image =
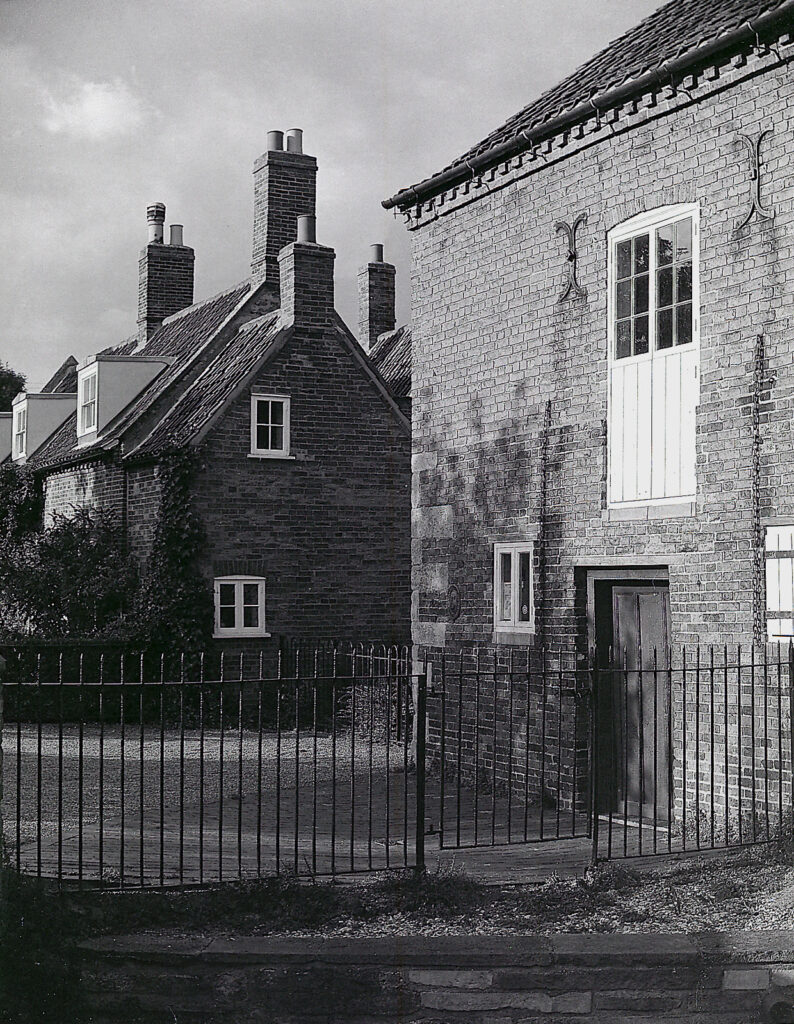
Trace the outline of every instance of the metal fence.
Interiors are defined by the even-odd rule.
[[[285,647],[277,653],[170,656],[82,649],[6,649],[3,813],[7,850],[17,870],[80,884],[119,887],[202,883],[290,872],[300,875],[334,874],[424,865],[426,841],[442,850],[564,841],[580,861],[742,846],[774,840],[792,825],[794,761],[791,728],[794,651],[790,648],[704,648],[577,653],[519,649],[439,654],[412,665],[408,648],[335,645]]]
[[[266,671],[264,655],[178,657],[98,653],[94,651],[8,651],[4,688],[4,815],[8,855],[19,871],[81,883],[117,887],[202,883],[289,871],[298,874],[332,874],[416,864],[418,814],[416,756],[412,741],[414,702],[406,648],[367,648],[359,645],[279,653],[272,676]]]

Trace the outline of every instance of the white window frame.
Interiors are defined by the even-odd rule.
[[[250,437],[250,456],[258,458],[283,459],[291,458],[290,453],[290,398],[286,395],[258,393],[254,392],[251,396]],[[283,411],[283,449],[258,448],[257,440],[258,403],[263,401],[274,402],[281,402]]]
[[[97,428],[98,386],[98,372],[96,369],[81,378],[79,384],[80,392],[79,396],[78,425],[78,436],[96,432]],[[86,389],[89,384],[93,384],[93,397],[87,400],[85,399]],[[87,409],[92,409],[92,419],[90,424],[86,424],[84,414]]]
[[[794,638],[794,523],[783,523],[778,522],[766,526],[764,554],[765,568],[765,617],[767,638],[770,643],[790,643]]]
[[[268,637],[265,614],[266,608],[266,579],[262,577],[240,575],[216,577],[214,583],[214,634],[215,638],[228,637]],[[223,627],[220,623],[220,590],[221,584],[230,584],[235,586],[235,627]],[[243,602],[244,584],[256,584],[258,588],[258,616],[259,624],[255,627],[247,627],[243,625]]]
[[[520,633],[533,634],[535,630],[534,579],[534,542],[500,543],[494,545],[493,580],[493,612],[494,630],[498,633]],[[520,560],[520,554],[529,554],[529,621],[519,621],[519,588],[518,584]],[[510,553],[511,559],[511,616],[509,622],[500,617],[500,598],[502,587],[501,567],[502,555]]]
[[[617,225],[609,231],[607,237],[608,257],[607,320],[608,392],[608,422],[612,423],[612,370],[614,366],[651,362],[677,356],[680,352],[695,351],[696,380],[699,391],[700,342],[700,204],[696,202],[663,206],[637,215]],[[684,345],[676,345],[660,350],[656,347],[656,315],[657,311],[656,272],[658,268],[655,235],[657,229],[687,217],[692,218],[692,341]],[[618,244],[644,232],[649,233],[649,304],[648,308],[649,330],[648,352],[616,359],[616,316],[617,248]],[[607,504],[609,508],[625,508],[675,504],[696,499],[694,494],[662,496],[632,499],[616,499],[612,493],[612,438],[608,436]]]
[[[13,410],[14,414],[13,441],[13,458],[21,458],[26,455],[27,439],[27,403],[22,403]]]

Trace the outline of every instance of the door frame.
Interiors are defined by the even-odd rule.
[[[599,568],[586,568],[587,608],[587,639],[588,651],[594,649],[596,645],[595,592],[596,581],[625,581],[629,583],[635,582],[646,585],[661,584],[669,585],[669,575],[668,560],[663,563],[649,563],[645,565],[636,562],[631,566],[619,566]]]

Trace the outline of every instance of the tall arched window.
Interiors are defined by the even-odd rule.
[[[695,413],[699,392],[699,207],[695,204],[681,204],[644,213],[614,228],[609,235],[609,505],[620,506],[695,500]]]

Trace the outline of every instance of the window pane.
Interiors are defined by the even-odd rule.
[[[259,585],[256,583],[243,583],[243,604],[246,606],[258,606],[259,594]]]
[[[634,319],[634,355],[647,353],[649,348],[649,319],[647,315],[638,317]]]
[[[659,271],[657,274],[657,307],[671,306],[673,302],[673,273],[672,266]]]
[[[258,400],[256,404],[257,412],[257,425],[265,425],[269,424],[270,418],[270,402],[266,400]]]
[[[692,308],[690,302],[676,307],[676,345],[689,344],[692,340]]]
[[[679,302],[692,300],[692,263],[686,263],[676,267],[676,301]]]
[[[616,340],[616,351],[615,356],[619,359],[631,356],[631,320],[625,320],[617,323]]]
[[[649,237],[647,233],[634,238],[634,265],[633,269],[635,274],[647,272],[649,267]]]
[[[659,266],[665,266],[669,264],[673,261],[674,237],[674,225],[666,225],[657,230],[657,261]]]
[[[659,350],[672,348],[673,342],[673,310],[668,308],[657,313],[657,331],[656,346]]]
[[[511,621],[512,612],[511,603],[512,598],[511,583],[512,557],[511,553],[507,552],[503,552],[500,556],[500,582],[499,605],[499,615],[500,621]]]
[[[283,424],[283,403],[279,401],[270,402],[271,410],[271,424]]]
[[[219,623],[222,628],[235,628],[235,610],[234,606],[229,607],[221,605],[219,613]]]
[[[691,258],[692,252],[692,221],[690,217],[677,222],[675,226],[676,230],[676,260],[682,260]]]
[[[243,625],[247,628],[258,628],[259,624],[259,611],[258,606],[245,606],[243,609]]]
[[[271,429],[271,449],[275,451],[281,451],[284,447],[284,428],[280,426],[273,426]]]
[[[634,279],[634,313],[642,313],[648,311],[648,303],[649,281],[647,273]]]
[[[521,552],[519,555],[519,597],[518,620],[521,622],[530,622],[531,595],[530,587],[531,577],[531,573],[530,552]]]
[[[235,584],[231,583],[221,583],[219,586],[219,602],[221,606],[231,606],[233,609],[235,602]]]
[[[616,318],[621,319],[631,315],[631,280],[618,282],[616,292]]]
[[[258,425],[256,431],[256,447],[260,450],[267,450],[269,447],[269,428],[265,425]]]
[[[617,264],[617,279],[623,279],[631,276],[631,241],[627,240],[619,243],[616,248]]]

